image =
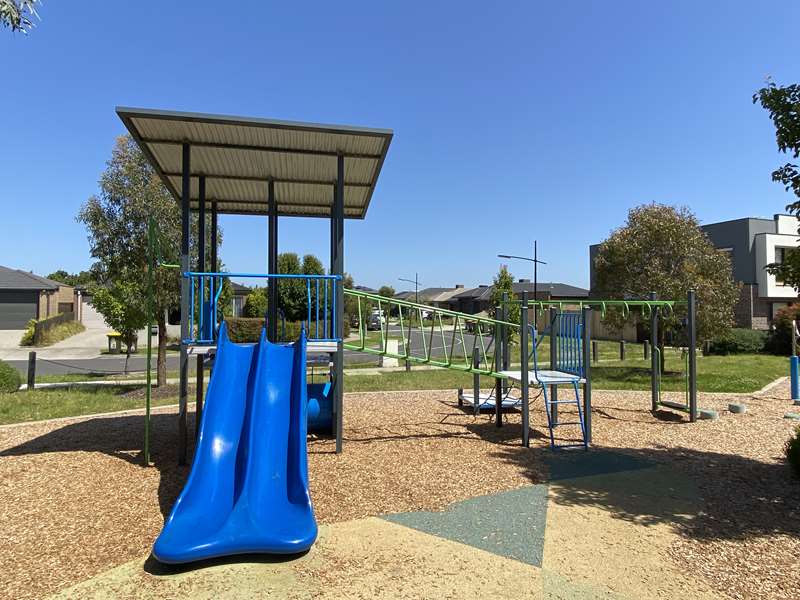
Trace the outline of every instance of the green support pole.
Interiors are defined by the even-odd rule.
[[[150,447],[149,443],[150,433],[150,421],[152,389],[152,369],[151,365],[152,353],[152,306],[154,290],[153,287],[153,268],[155,259],[154,224],[152,218],[148,218],[148,254],[147,277],[147,298],[146,305],[147,327],[147,358],[146,381],[146,398],[144,432],[144,440],[143,455],[145,467],[150,465]]]

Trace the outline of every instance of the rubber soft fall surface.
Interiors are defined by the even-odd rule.
[[[305,334],[291,347],[267,342],[263,330],[258,344],[237,344],[230,342],[224,322],[220,329],[215,365],[210,380],[194,459],[189,477],[153,547],[153,556],[162,563],[182,563],[230,555],[250,553],[289,554],[307,551],[317,538],[317,528],[308,488],[305,359],[306,345]]]

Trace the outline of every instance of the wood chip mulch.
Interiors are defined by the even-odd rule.
[[[0,525],[4,551],[0,553],[0,598],[38,598],[147,553],[186,478],[189,468],[176,466],[174,409],[156,409],[153,419],[153,469],[139,466],[142,420],[140,412],[0,427]],[[800,589],[800,572],[796,557],[800,555],[800,487],[782,460],[781,449],[792,427],[782,416],[787,409],[788,388],[779,387],[760,397],[744,397],[749,412],[741,416],[724,412],[731,395],[702,395],[701,406],[721,409],[722,419],[694,424],[652,417],[647,394],[636,392],[595,392],[594,444],[673,465],[696,479],[707,508],[699,518],[675,524],[681,535],[668,557],[708,580],[715,589],[734,598],[789,598],[788,592]],[[538,428],[533,444],[542,451],[527,451],[519,447],[519,417],[510,415],[506,427],[498,428],[485,415],[477,418],[455,406],[453,391],[347,394],[345,402],[345,454],[336,456],[332,439],[312,439],[308,445],[311,489],[318,521],[326,523],[392,512],[440,509],[454,501],[545,480],[541,401],[531,413]]]

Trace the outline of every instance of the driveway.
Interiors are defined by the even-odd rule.
[[[19,343],[21,338],[24,333],[24,330],[0,330],[0,349],[15,349],[19,347]]]

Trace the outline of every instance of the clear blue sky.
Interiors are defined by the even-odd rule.
[[[588,244],[601,241],[635,204],[653,201],[691,206],[702,222],[779,213],[790,198],[769,174],[781,161],[767,114],[750,100],[768,75],[781,83],[800,82],[796,43],[800,9],[794,2],[477,2],[156,2],[49,2],[41,7],[42,23],[27,37],[0,30],[0,54],[4,59],[0,114],[0,197],[3,207],[0,264],[47,273],[61,267],[74,272],[90,265],[85,232],[74,220],[80,205],[93,193],[116,136],[124,132],[113,107],[125,105],[393,128],[395,136],[366,221],[346,224],[346,268],[362,284],[407,287],[396,279],[418,273],[423,286],[487,283],[500,265],[496,253],[526,254],[535,237],[547,262],[539,278],[588,286]],[[264,218],[226,217],[223,261],[233,270],[265,270],[267,225]],[[327,262],[328,224],[312,219],[282,219],[280,251],[313,252]],[[511,264],[515,276],[530,276],[528,264]]]

